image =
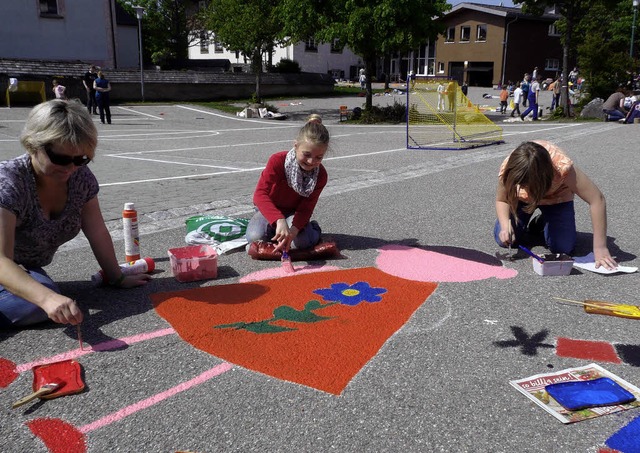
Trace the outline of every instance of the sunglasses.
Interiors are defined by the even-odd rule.
[[[44,147],[45,152],[52,163],[56,165],[62,166],[66,166],[72,164],[78,167],[87,165],[91,160],[88,156],[71,156],[54,153],[49,145]]]

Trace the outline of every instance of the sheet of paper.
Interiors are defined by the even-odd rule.
[[[637,267],[624,266],[618,265],[617,269],[609,270],[601,266],[596,269],[595,264],[595,258],[593,252],[592,252],[587,255],[583,257],[574,257],[574,267],[597,273],[604,274],[612,274],[621,272],[626,273],[631,273],[639,271]]]

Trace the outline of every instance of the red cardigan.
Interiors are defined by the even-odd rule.
[[[303,197],[296,192],[288,185],[284,165],[288,150],[273,154],[270,158],[258,181],[253,198],[254,204],[270,224],[274,225],[277,220],[287,217],[294,213],[293,226],[301,230],[306,226],[310,219],[319,197],[328,180],[328,176],[325,167],[320,164],[317,184],[309,197]]]

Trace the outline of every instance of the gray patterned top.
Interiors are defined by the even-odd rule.
[[[15,214],[16,218],[14,261],[28,268],[43,267],[51,262],[55,253],[60,246],[77,236],[81,228],[81,214],[83,206],[98,194],[99,188],[97,180],[89,168],[85,166],[77,168],[68,181],[68,199],[63,211],[54,219],[45,219],[37,196],[35,176],[31,163],[31,158],[27,153],[11,160],[0,162],[0,206]]]

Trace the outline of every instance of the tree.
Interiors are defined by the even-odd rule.
[[[523,5],[523,12],[540,15],[548,8],[555,7],[557,13],[561,14],[563,18],[560,22],[558,27],[562,35],[563,55],[562,70],[563,84],[561,96],[561,104],[566,117],[571,115],[569,104],[568,79],[570,60],[577,61],[576,43],[574,41],[574,33],[582,20],[588,13],[594,4],[594,0],[567,0],[563,1],[549,0],[514,0],[514,3]],[[615,7],[622,0],[596,0],[596,2],[611,8]]]
[[[576,27],[576,35],[582,36],[582,40],[576,44],[579,69],[587,81],[591,98],[600,97],[605,99],[621,85],[628,83],[633,67],[633,62],[629,54],[630,37],[629,36],[632,25],[632,15],[631,0],[618,2],[616,6],[603,4],[602,2],[594,2],[588,12]]]
[[[134,5],[143,7],[145,11],[142,21],[143,45],[143,57],[148,61],[158,62],[161,58],[168,66],[181,67],[188,58],[188,49],[198,37],[193,35],[188,24],[184,0],[137,0],[133,2],[129,0],[117,0],[122,7],[135,17]]]
[[[270,51],[274,45],[283,44],[286,40],[283,35],[283,28],[277,7],[279,0],[211,0],[207,7],[202,13],[202,20],[206,27],[214,33],[215,39],[227,48],[236,50],[251,58],[252,70],[256,75],[256,101],[261,102],[260,84],[262,71],[262,55]]]
[[[335,42],[348,47],[363,60],[367,79],[366,109],[371,109],[372,103],[371,83],[378,58],[395,51],[407,51],[418,47],[444,31],[443,25],[434,20],[440,16],[451,7],[443,0],[281,0],[281,10],[286,34],[296,41],[312,37],[322,42]]]

